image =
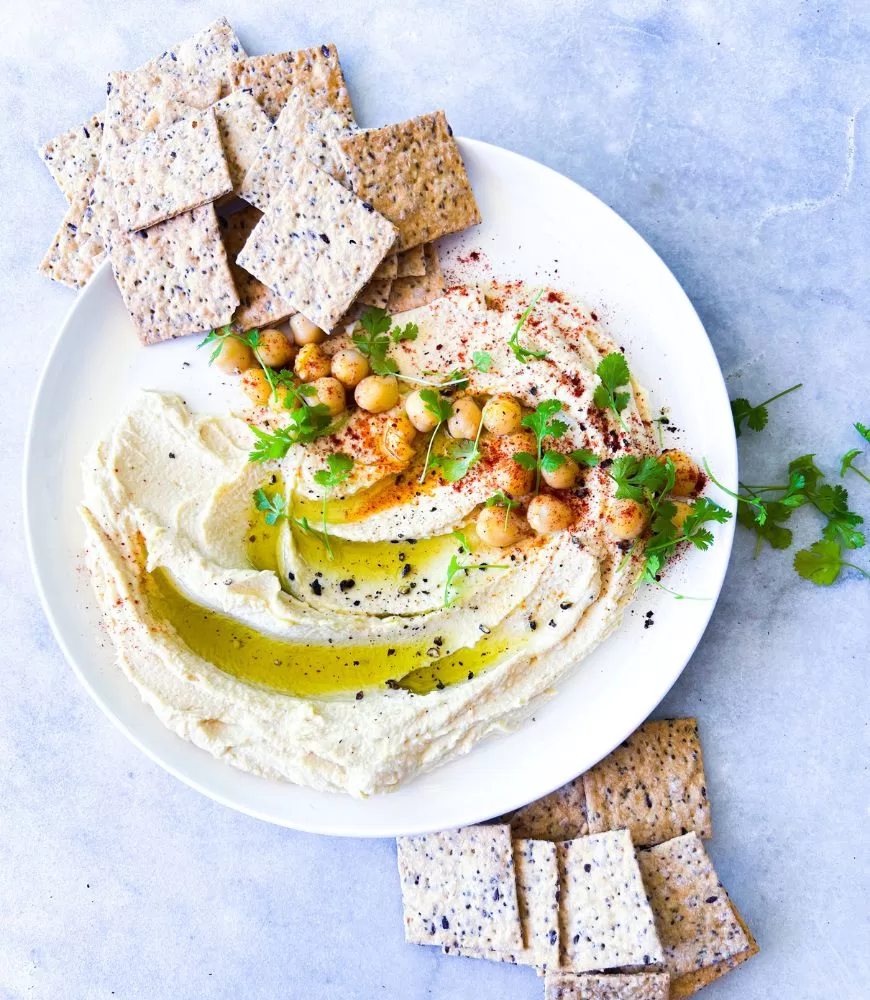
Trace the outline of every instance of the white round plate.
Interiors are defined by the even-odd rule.
[[[678,600],[653,588],[641,587],[619,630],[586,659],[518,732],[486,741],[466,756],[414,780],[396,792],[363,800],[270,781],[235,769],[165,729],[114,663],[112,648],[101,631],[81,557],[83,534],[76,508],[81,498],[80,464],[89,446],[116,421],[129,397],[138,388],[178,391],[196,411],[242,406],[240,389],[220,381],[193,337],[143,349],[139,344],[107,265],[102,266],[79,296],[61,329],[41,379],[31,419],[25,465],[25,516],[31,559],[43,606],[62,650],[93,699],[135,744],[171,773],[212,798],[251,815],[288,827],[334,835],[390,836],[448,828],[493,817],[551,791],[596,763],[648,716],[681,673],[707,625],[724,578],[733,536],[733,521],[717,529],[717,541],[709,552],[687,552],[666,577],[668,587],[701,600]],[[524,157],[478,141],[459,141],[484,221],[480,227],[442,242],[441,253],[449,279],[523,278],[533,286],[546,282],[582,296],[626,352],[632,372],[648,390],[654,414],[665,405],[681,432],[664,440],[709,460],[719,479],[731,488],[736,484],[736,445],[726,390],[714,353],[691,303],[657,254],[614,212],[577,184]],[[646,612],[654,612],[654,627],[644,628]]]

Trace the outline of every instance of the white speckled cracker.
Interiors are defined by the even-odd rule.
[[[712,824],[701,748],[696,719],[648,721],[607,757],[584,775],[584,782],[590,832],[629,828],[635,846],[646,846],[660,843],[694,830],[703,838],[712,837]]]
[[[517,898],[515,870],[509,828],[491,824],[420,836],[397,838],[398,864],[402,893],[406,941],[413,943],[459,947],[468,943],[482,949],[510,952],[521,949],[523,945]]]
[[[617,967],[655,965],[662,960],[662,950],[656,930],[653,914],[645,892],[630,836],[626,829],[580,838],[558,845],[562,886],[560,906],[560,933],[563,968],[578,972],[594,971]]]
[[[637,853],[637,857],[646,890],[650,900],[664,951],[664,963],[671,976],[671,1000],[687,997],[757,953],[758,946],[721,884],[698,835],[693,832]]]
[[[606,974],[577,974],[558,972],[547,972],[545,979],[545,1000],[669,1000],[669,976],[665,973]]]
[[[234,282],[240,301],[232,319],[232,327],[240,332],[276,324],[294,313],[292,306],[269,288],[236,264],[235,260],[254,228],[262,217],[262,213],[254,207],[248,207],[231,215],[225,220],[219,220]]]
[[[479,223],[481,218],[458,148],[443,112],[439,111],[404,122],[377,129],[361,131],[338,140],[349,182],[355,192],[393,222],[399,231],[398,250],[403,250]]]
[[[524,947],[518,951],[504,952],[481,949],[469,944],[454,947],[444,946],[444,953],[532,966],[542,969],[559,967],[559,898],[560,886],[556,844],[532,840],[513,840],[513,853],[517,885],[517,896]]]
[[[86,191],[78,194],[69,207],[49,249],[39,267],[40,273],[53,280],[77,289],[85,284],[105,255],[105,249],[101,240],[95,236],[88,218],[88,195]]]
[[[514,837],[557,841],[571,840],[589,834],[586,812],[586,802],[582,775],[555,791],[514,812],[509,820]]]
[[[232,89],[244,89],[249,91],[273,120],[278,116],[293,89],[299,87],[321,99],[323,104],[344,112],[348,118],[353,119],[353,111],[335,45],[325,44],[313,48],[246,58],[234,63],[231,77]]]
[[[332,331],[392,247],[397,233],[391,224],[325,173],[306,160],[296,159],[288,172],[286,183],[270,203],[269,211],[257,226],[237,259],[237,263],[287,300],[293,307],[322,329]]]
[[[343,167],[337,144],[337,137],[350,133],[357,126],[344,112],[318,103],[319,98],[297,88],[290,95],[272,130],[268,132],[239,187],[239,195],[262,211],[267,211],[271,198],[282,188],[289,167],[295,158],[304,157],[339,181],[344,181]]]
[[[397,277],[401,277],[422,276],[426,274],[426,266],[425,259],[424,246],[422,244],[401,252],[397,256]]]
[[[191,81],[197,81],[204,87],[209,89],[216,80],[219,95],[229,93],[231,72],[240,57],[245,57],[246,53],[229,22],[225,17],[220,17],[202,30],[145,64],[146,68],[153,68],[165,76],[186,77],[184,87],[189,88]],[[195,103],[188,98],[188,102],[198,107],[208,106]]]
[[[245,174],[255,160],[272,126],[270,120],[250,93],[240,90],[232,93],[217,103],[213,107],[234,190],[238,192]]]
[[[87,190],[96,171],[101,147],[104,120],[102,114],[96,114],[86,121],[51,140],[40,148],[40,156],[57,184],[70,204]]]
[[[424,247],[427,271],[426,275],[397,278],[393,283],[387,308],[392,315],[423,306],[444,294],[445,285],[437,249],[434,245],[428,244]]]
[[[239,302],[233,283],[214,208],[209,204],[137,233],[117,233],[112,238],[111,259],[114,273],[126,305],[142,342],[148,344],[190,334],[203,332],[229,323]]]
[[[123,149],[113,161],[113,172],[115,205],[121,227],[129,231],[143,229],[223,196],[233,189],[214,112],[209,109],[189,113],[167,126],[151,132]]]

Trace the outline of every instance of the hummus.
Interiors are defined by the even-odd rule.
[[[474,516],[496,491],[521,491],[522,471],[512,459],[518,442],[483,433],[479,460],[460,481],[446,482],[433,470],[420,485],[421,456],[400,460],[383,451],[383,431],[396,413],[372,414],[354,409],[337,432],[294,448],[281,461],[251,462],[252,421],[267,431],[287,418],[265,408],[237,415],[193,415],[178,396],[140,393],[108,436],[95,447],[84,467],[87,560],[119,664],[161,720],[176,733],[240,768],[275,779],[361,796],[393,789],[414,775],[470,750],[480,739],[518,727],[578,662],[616,627],[636,582],[642,557],[608,535],[601,511],[615,489],[605,470],[593,467],[566,497],[574,516],[569,530],[524,538],[509,548],[489,548],[474,536]],[[469,370],[468,391],[480,399],[506,392],[531,410],[543,399],[559,399],[567,429],[558,450],[589,449],[602,458],[656,451],[642,393],[636,386],[621,419],[593,404],[601,357],[618,349],[581,304],[558,292],[545,292],[522,328],[522,341],[548,356],[522,365],[508,342],[530,299],[529,289],[518,284],[453,288],[443,297],[400,318],[418,325],[419,335],[390,349],[401,373],[415,379],[433,371]],[[335,451],[355,459],[349,478],[330,492],[326,506],[332,561],[318,534],[324,490],[315,477]],[[293,515],[269,526],[251,499],[258,488],[285,495]],[[479,350],[492,355],[488,372],[471,367]],[[348,344],[343,335],[323,345],[331,353]],[[471,539],[469,555],[454,530]]]

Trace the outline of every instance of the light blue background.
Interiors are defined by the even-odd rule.
[[[870,423],[868,251],[870,247],[870,3],[803,3],[796,0],[612,0],[608,2],[388,3],[208,3],[2,0],[2,282],[0,569],[0,998],[259,998],[497,1000],[540,997],[542,986],[531,971],[449,958],[404,944],[393,844],[331,840],[272,828],[210,802],[152,765],[113,728],[79,687],[56,647],[35,596],[24,551],[18,476],[26,419],[38,373],[73,295],[38,278],[35,269],[63,214],[63,201],[33,147],[102,106],[106,71],[132,67],[226,12],[251,53],[336,41],[362,125],[377,125],[443,106],[456,131],[520,151],[574,178],[618,210],[663,256],[700,310],[733,394],[759,399],[802,379],[807,388],[777,406],[766,434],[741,440],[742,460],[758,482],[778,475],[787,458],[814,450],[832,475],[837,456],[860,443],[849,427],[856,418]],[[867,768],[870,584],[853,577],[825,592],[797,579],[786,554],[767,552],[753,563],[751,541],[741,530],[723,595],[704,641],[658,714],[696,714],[701,720],[716,833],[710,849],[721,876],[761,942],[761,956],[708,991],[711,999],[866,997],[868,965]],[[870,513],[870,488],[852,479],[854,503]],[[805,513],[801,541],[810,541],[819,526]]]

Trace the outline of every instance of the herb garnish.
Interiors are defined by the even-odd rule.
[[[446,381],[442,375],[440,382],[433,382],[400,373],[395,359],[389,356],[390,349],[394,344],[417,339],[419,332],[417,324],[409,323],[402,328],[397,325],[391,327],[392,319],[384,308],[367,307],[361,316],[358,325],[362,330],[352,335],[351,340],[359,352],[368,360],[371,371],[379,376],[390,375],[409,383],[427,386],[437,386],[457,385],[465,376],[455,381],[454,375],[447,376]]]
[[[522,506],[521,502],[513,500],[509,495],[502,490],[499,490],[485,501],[485,507],[501,506],[505,508],[505,517],[504,526],[507,531],[509,521],[509,517],[511,510]]]
[[[859,566],[843,560],[840,546],[835,541],[821,540],[814,543],[807,549],[796,552],[793,562],[794,569],[802,577],[818,585],[825,586],[832,585],[837,579],[843,566],[854,569],[870,580],[870,573]]]
[[[314,481],[325,489],[322,502],[322,536],[330,561],[334,558],[327,527],[327,502],[334,489],[342,484],[347,480],[354,465],[354,459],[345,453],[334,453],[326,456],[327,469],[317,471],[314,475]]]
[[[486,351],[474,351],[472,358],[472,364],[475,369],[482,373],[488,373],[492,365],[492,358],[490,353]]]
[[[870,477],[854,465],[854,459],[864,454],[861,449],[852,449],[844,455],[841,461],[840,472],[841,478],[844,478],[846,473],[850,469],[870,485]]]
[[[522,347],[519,342],[519,335],[529,316],[543,293],[543,289],[539,289],[534,296],[531,302],[522,314],[509,340],[509,345],[519,363],[525,364],[532,360],[542,360],[548,356],[549,351],[538,351]]]
[[[425,480],[430,465],[432,448],[436,437],[443,423],[451,417],[453,410],[452,405],[449,400],[444,399],[438,391],[430,388],[420,390],[420,396],[424,403],[425,409],[434,416],[437,422],[430,435],[425,457],[424,466],[419,481],[421,485]]]
[[[273,526],[282,518],[289,518],[289,512],[286,500],[283,494],[277,491],[273,493],[271,497],[261,487],[253,493],[257,510],[266,512],[265,520],[268,525]]]
[[[764,429],[768,421],[768,413],[767,406],[771,403],[798,389],[802,388],[803,383],[799,383],[777,394],[754,406],[745,398],[740,398],[730,401],[736,436],[740,437],[744,420],[750,429],[759,432]]]
[[[532,430],[536,440],[536,454],[522,451],[513,454],[513,460],[523,468],[536,473],[535,494],[539,493],[542,460],[557,453],[551,452],[542,453],[543,438],[547,436],[557,439],[562,437],[568,429],[568,425],[563,421],[555,419],[555,415],[562,410],[563,405],[558,399],[543,400],[532,413],[523,416],[521,424]],[[559,460],[549,459],[550,463],[556,462],[555,468],[564,461],[560,456]]]
[[[445,480],[452,483],[462,479],[467,473],[472,465],[480,459],[479,442],[483,426],[482,419],[475,439],[452,440],[449,444],[446,454],[432,457],[431,466],[438,469]]]
[[[594,391],[593,398],[594,402],[600,409],[611,410],[616,414],[623,429],[628,430],[621,414],[628,404],[631,397],[631,392],[619,392],[620,387],[627,386],[630,381],[630,372],[626,361],[621,352],[614,352],[605,356],[599,363],[595,371],[601,381]]]
[[[858,422],[853,425],[855,429],[867,443],[870,443],[870,427]]]
[[[254,424],[250,426],[257,439],[254,449],[249,453],[249,461],[256,462],[281,459],[286,455],[292,445],[308,443],[330,432],[333,426],[332,417],[328,408],[325,404],[305,405],[289,410],[289,424],[285,427],[279,428],[273,433],[264,432]]]
[[[454,588],[454,580],[459,573],[467,573],[471,570],[508,569],[508,565],[482,563],[474,564],[467,564],[460,562],[460,556],[472,553],[466,535],[461,531],[455,529],[452,533],[459,543],[459,556],[455,552],[451,557],[448,567],[445,583],[443,603],[444,607],[449,607],[456,598],[457,594],[451,592]]]

